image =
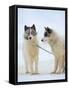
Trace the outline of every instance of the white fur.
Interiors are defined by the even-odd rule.
[[[49,37],[46,38],[46,37],[43,38],[43,42],[46,42],[47,41],[50,45],[52,49],[53,53],[55,56],[55,65],[53,73],[63,73],[64,72],[65,62],[65,46],[64,42],[61,37],[59,37],[57,33],[53,31],[52,32]]]
[[[38,73],[38,56],[39,50],[36,46],[37,43],[38,45],[37,37],[35,36],[30,40],[24,40],[24,51],[25,61],[26,69],[26,73],[32,73],[30,74]]]

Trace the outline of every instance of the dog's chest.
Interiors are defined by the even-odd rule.
[[[26,43],[26,48],[25,46],[27,54],[32,58],[36,58],[36,57],[38,54],[38,47],[37,47],[35,42],[33,45],[31,41],[30,43]]]
[[[28,50],[30,56],[32,57],[36,57],[36,56],[38,53],[38,48],[35,46],[29,46],[27,50]]]

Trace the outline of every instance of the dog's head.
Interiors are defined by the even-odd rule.
[[[40,40],[43,42],[49,41],[51,38],[51,37],[53,30],[51,28],[47,27],[45,27],[45,30],[43,38]]]
[[[27,40],[32,40],[37,34],[35,25],[34,24],[30,27],[29,28],[26,24],[24,27],[24,38]]]

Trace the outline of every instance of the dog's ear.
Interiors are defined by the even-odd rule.
[[[33,24],[31,28],[35,30],[36,30],[36,28],[34,24]]]
[[[43,27],[45,28],[46,31],[47,29],[47,27]]]
[[[47,30],[50,28],[48,26],[43,28],[45,28],[45,30]]]
[[[48,27],[47,28],[49,34],[52,33],[52,29]]]
[[[45,29],[48,33],[52,33],[52,29],[51,29],[48,27],[44,27]]]
[[[25,25],[24,28],[25,31],[29,28]]]

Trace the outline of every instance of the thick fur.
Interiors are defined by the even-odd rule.
[[[44,36],[45,37],[41,40],[44,42],[47,41],[50,45],[52,49],[53,53],[55,56],[55,65],[53,73],[63,73],[64,72],[65,62],[65,48],[64,41],[60,38],[56,32],[51,29],[47,27],[46,29],[45,27],[45,33],[46,31],[48,35]],[[49,31],[48,32],[48,30],[49,30]]]
[[[31,41],[29,38],[28,40],[24,38],[24,51],[25,59],[26,69],[26,73],[34,74],[38,73],[38,58],[39,50],[36,46],[38,43],[37,39],[37,35],[33,36],[31,33],[28,37],[32,36],[31,37]],[[35,29],[34,26],[33,29]],[[29,29],[29,28],[28,27],[28,29]],[[32,30],[32,29],[31,28],[31,30]],[[25,33],[26,33],[26,32],[25,31]],[[24,36],[25,36],[25,35],[24,34]]]

